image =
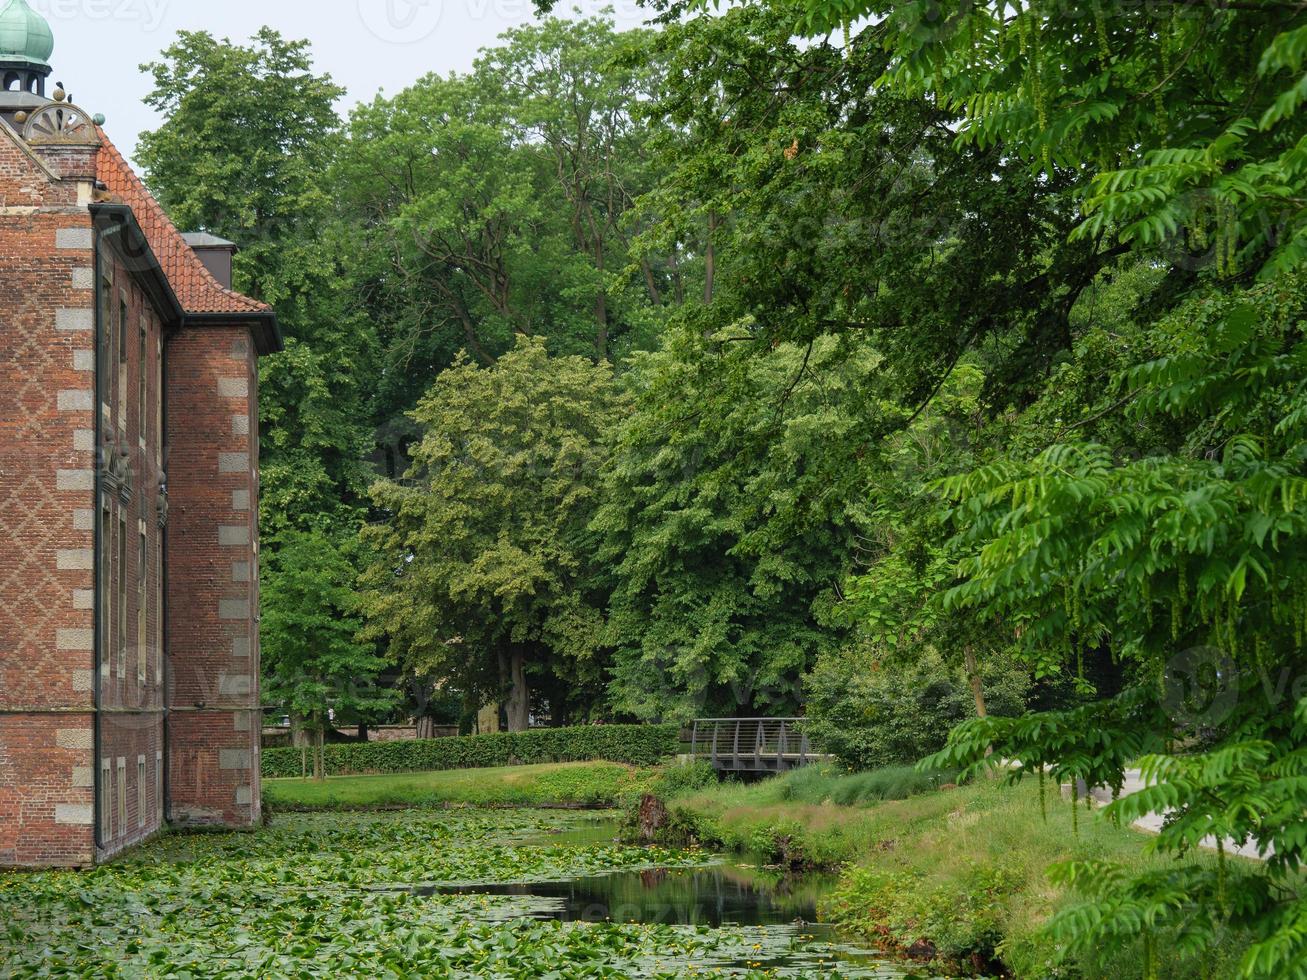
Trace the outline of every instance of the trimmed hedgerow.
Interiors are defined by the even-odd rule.
[[[331,744],[325,748],[327,770],[331,775],[383,774],[601,760],[640,766],[654,765],[678,752],[679,727],[674,725],[613,725],[531,730],[517,733],[498,733],[429,740],[399,742]],[[302,775],[300,748],[273,748],[262,752],[262,775],[266,778],[293,777]]]

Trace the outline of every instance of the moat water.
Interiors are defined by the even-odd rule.
[[[698,930],[743,930],[751,943],[746,957],[728,951],[718,958],[709,956],[694,965],[698,971],[716,969],[729,973],[744,970],[770,971],[773,976],[796,977],[834,973],[842,976],[890,978],[927,977],[935,974],[915,971],[818,921],[820,904],[836,885],[836,876],[815,873],[791,874],[743,858],[720,856],[710,866],[694,868],[656,868],[591,875],[546,882],[440,885],[423,886],[414,890],[423,895],[484,896],[476,914],[490,922],[521,918],[550,919],[571,923],[613,922]],[[572,830],[549,836],[548,843],[596,844],[610,842],[617,836],[617,824],[605,819],[580,820]]]

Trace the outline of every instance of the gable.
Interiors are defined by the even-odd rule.
[[[15,208],[24,210],[44,205],[58,179],[31,151],[24,142],[1,117],[0,120],[0,216]]]

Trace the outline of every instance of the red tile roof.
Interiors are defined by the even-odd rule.
[[[193,314],[220,313],[268,313],[270,306],[221,286],[190,247],[122,155],[104,133],[100,131],[101,146],[97,164],[97,175],[111,193],[119,196],[132,210],[184,311]]]

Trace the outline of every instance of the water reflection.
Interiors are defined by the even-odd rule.
[[[652,869],[552,882],[429,886],[418,893],[525,897],[545,900],[537,916],[569,921],[707,926],[711,927],[792,925],[802,928],[816,925],[818,900],[834,883],[826,876],[780,876],[744,865],[723,864],[706,868],[684,869]]]
[[[413,893],[457,904],[460,913],[485,922],[508,922],[521,919],[554,920],[567,923],[619,923],[671,927],[694,951],[679,951],[675,941],[650,960],[624,964],[624,976],[637,977],[716,974],[722,976],[755,975],[760,971],[779,978],[843,977],[904,979],[927,975],[848,940],[828,926],[817,923],[819,905],[837,881],[832,875],[786,873],[746,859],[721,859],[720,863],[698,868],[653,868],[545,882],[434,884],[413,887]],[[578,847],[611,843],[619,831],[613,820],[591,816],[570,822],[565,828],[523,840],[524,845],[568,845]]]

